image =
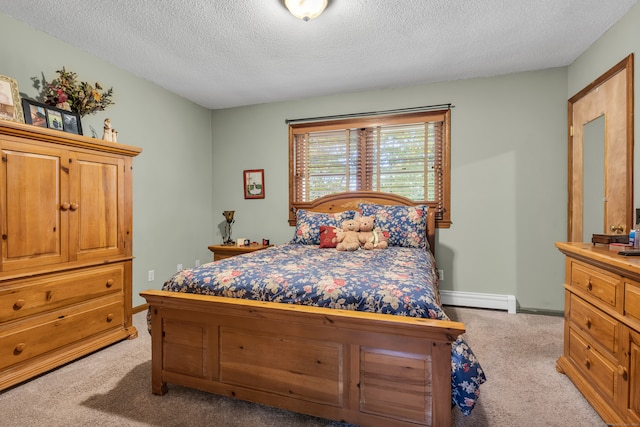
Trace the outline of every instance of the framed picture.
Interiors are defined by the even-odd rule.
[[[24,118],[17,82],[15,79],[5,76],[0,75],[0,119],[14,121],[24,123]]]
[[[264,171],[264,169],[259,169],[255,170],[246,170],[243,172],[244,180],[244,199],[254,199],[265,198]]]
[[[42,103],[29,99],[23,99],[22,104],[24,111],[24,118],[26,123],[42,127],[59,130],[70,133],[82,135],[81,123],[79,114],[64,110]]]

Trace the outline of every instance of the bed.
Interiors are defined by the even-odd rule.
[[[375,192],[350,192],[326,196],[298,209],[295,235],[289,243],[177,272],[161,289],[141,292],[149,306],[148,317],[152,343],[152,393],[165,394],[169,383],[363,426],[450,426],[452,404],[468,415],[477,401],[480,384],[486,381],[482,368],[461,335],[465,332],[463,324],[449,320],[440,306],[435,260],[433,256],[435,222],[433,212],[401,196]],[[373,216],[377,225],[389,232],[389,248],[346,252],[335,250],[330,231],[355,212]]]

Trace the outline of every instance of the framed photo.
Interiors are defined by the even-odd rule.
[[[24,123],[24,118],[17,82],[15,79],[5,76],[0,75],[0,119],[14,121]]]
[[[64,110],[42,103],[29,99],[23,99],[22,104],[24,111],[24,118],[26,123],[42,127],[59,130],[70,133],[82,135],[81,123],[79,114]]]
[[[246,170],[243,172],[244,180],[244,199],[256,199],[265,198],[264,171],[264,169],[259,169],[255,170]]]
[[[47,108],[47,124],[50,129],[63,130],[63,123],[62,114],[60,111],[54,110],[50,108]]]

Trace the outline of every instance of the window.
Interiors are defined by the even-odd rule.
[[[290,125],[289,133],[290,169],[290,223],[295,224],[294,209],[325,195],[338,192],[368,190],[394,193],[428,205],[435,210],[438,227],[450,227],[450,183],[449,153],[450,143],[450,109],[443,110],[316,122],[309,122]]]

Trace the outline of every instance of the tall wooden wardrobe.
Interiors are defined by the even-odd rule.
[[[0,120],[0,235],[1,239],[0,274],[0,390],[4,389],[120,340],[138,336],[132,322],[132,158],[142,152],[140,148],[13,122]]]

